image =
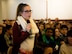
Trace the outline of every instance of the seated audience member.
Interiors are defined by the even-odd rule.
[[[43,54],[44,50],[44,47],[51,45],[49,46],[54,47],[54,39],[52,35],[53,35],[53,31],[52,28],[47,28],[45,32],[45,34],[40,36],[41,38],[38,37],[35,41],[37,41],[35,43],[34,54]]]
[[[67,35],[68,29],[67,25],[61,25],[60,30],[61,36],[60,37],[64,39],[64,42]]]
[[[4,27],[0,25],[0,54],[6,54],[7,50],[8,46],[7,48],[6,42],[4,38],[3,28]]]
[[[58,28],[56,28],[55,27],[54,32],[55,44],[56,44],[53,54],[58,54],[59,53],[59,49],[62,43],[63,45],[64,42],[62,38],[60,38],[60,33]]]
[[[48,20],[49,25],[50,24],[52,24],[52,22],[50,18]]]
[[[43,42],[48,45],[51,45],[53,48],[55,45],[53,35],[53,29],[51,28],[47,28],[45,32],[45,35],[43,36],[42,37]]]
[[[72,30],[69,30],[67,34],[67,38],[66,39],[65,44],[61,45],[60,49],[59,54],[72,54]]]
[[[4,35],[4,37],[6,41],[7,46],[8,48],[13,45],[13,41],[12,30],[12,26],[11,25],[7,25],[6,27],[6,31]]]
[[[43,23],[39,23],[39,27],[38,25],[39,30],[39,34],[42,35],[45,33],[44,28],[44,24]]]
[[[42,41],[42,36],[45,34],[44,25],[43,23],[39,23],[38,29],[39,27],[39,32],[36,37],[38,41],[38,42]]]
[[[57,23],[53,26],[56,28],[60,29],[61,24],[59,23]]]
[[[32,53],[37,54],[42,54],[43,52],[43,48],[42,44],[43,46],[42,37],[43,36],[45,32],[44,29],[44,24],[43,23],[39,23],[38,29],[39,27],[39,32],[35,37],[34,50],[34,52]]]
[[[44,22],[47,23],[52,24],[53,23],[49,17],[47,20],[46,18]]]
[[[59,23],[59,19],[60,18],[56,17],[54,23],[54,24]]]
[[[44,25],[43,23],[39,23],[38,29],[39,27],[39,32],[36,36],[37,41],[40,42],[42,41],[42,36],[45,34]]]

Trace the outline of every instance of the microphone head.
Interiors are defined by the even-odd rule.
[[[27,23],[30,23],[29,19],[28,21],[27,19]]]

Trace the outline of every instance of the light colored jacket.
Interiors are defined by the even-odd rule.
[[[62,44],[64,45],[61,45],[60,49],[59,54],[72,54],[72,46],[71,46],[67,44]]]

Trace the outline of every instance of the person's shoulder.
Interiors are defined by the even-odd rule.
[[[61,49],[66,49],[67,47],[67,43],[66,45],[65,43],[61,45]]]
[[[18,24],[16,20],[14,23],[14,24]]]
[[[17,21],[15,21],[13,25],[13,27],[17,25],[19,25]]]

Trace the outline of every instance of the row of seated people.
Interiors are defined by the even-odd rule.
[[[52,54],[52,53],[55,54],[59,54],[59,50],[61,45],[64,44],[64,43],[66,40],[68,30],[72,30],[68,28],[67,25],[63,25],[59,23],[54,23],[56,24],[52,25],[49,23],[44,23],[40,22],[38,23],[37,24],[37,25],[39,29],[39,33],[37,34],[36,35],[35,39],[34,52],[33,54],[49,54],[49,50],[51,53]],[[3,53],[8,54],[8,50],[10,46],[11,47],[13,45],[13,41],[12,37],[13,39],[12,32],[12,27],[13,26],[9,25],[4,26],[6,27],[0,26],[0,44],[1,42],[0,47],[0,53]]]
[[[54,25],[51,25],[50,23],[43,23],[43,22],[37,23],[39,29],[39,34],[36,35],[36,40],[35,40],[34,54],[49,54],[49,51],[50,51],[50,54],[59,54],[59,51],[60,51],[60,47],[62,44],[65,44],[67,38],[67,34],[69,30],[72,30],[71,28],[68,28],[68,26],[63,24],[60,24],[60,23],[55,23]],[[71,34],[71,33],[70,33]],[[71,36],[71,35],[70,36]],[[50,50],[49,50],[50,49]]]
[[[12,30],[12,26],[10,25],[6,25],[5,27],[1,25],[0,26],[0,54],[9,54],[7,53],[10,46],[11,47],[13,45],[13,41]]]

